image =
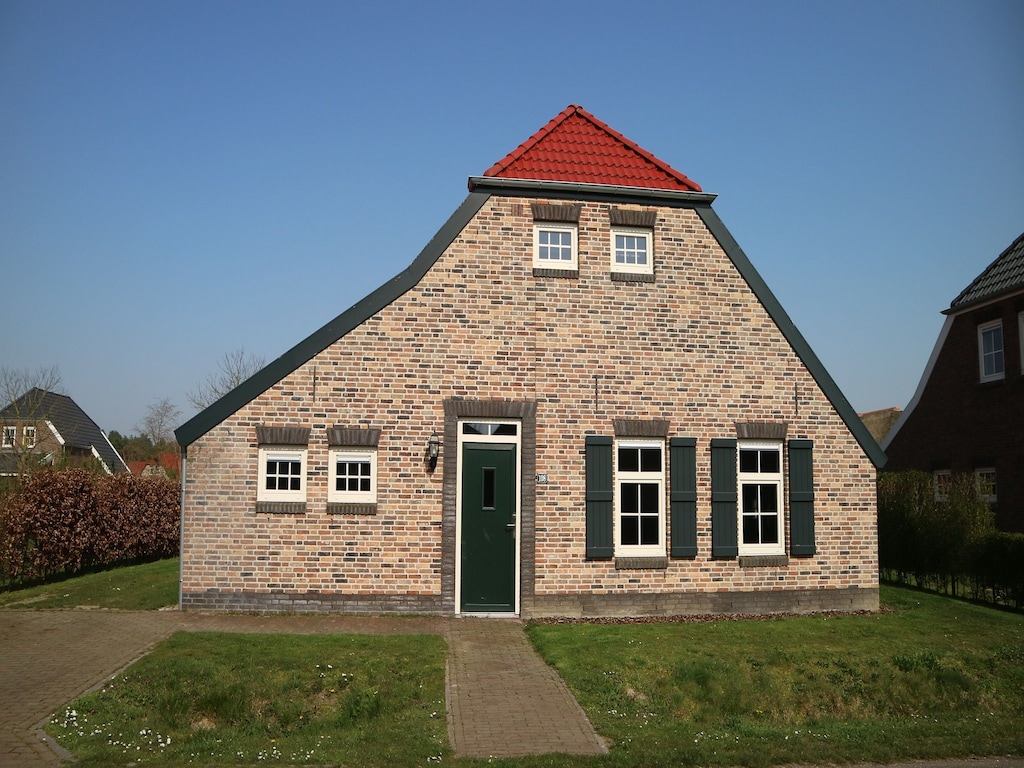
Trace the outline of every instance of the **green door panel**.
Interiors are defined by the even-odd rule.
[[[461,590],[460,611],[465,612],[513,612],[515,608],[516,507],[516,446],[511,444],[469,443],[463,445],[461,501]]]

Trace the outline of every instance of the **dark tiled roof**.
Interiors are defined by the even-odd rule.
[[[513,151],[486,171],[483,176],[575,183],[596,184],[694,192],[701,192],[701,186],[625,137],[577,105],[570,105]]]
[[[96,423],[68,396],[34,388],[0,411],[0,419],[50,420],[68,447],[89,450],[94,448],[112,472],[117,473],[129,470]]]
[[[1012,291],[1024,288],[1024,234],[1022,234],[969,285],[951,303],[950,310],[957,310],[992,299]]]

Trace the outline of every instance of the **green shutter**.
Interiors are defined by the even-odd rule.
[[[697,554],[697,532],[696,509],[697,496],[696,479],[696,438],[671,438],[670,443],[670,510],[671,556],[678,558],[694,558]]]
[[[614,557],[613,501],[614,497],[613,476],[613,438],[604,436],[586,436],[586,558],[591,559],[607,559]]]
[[[738,523],[736,459],[736,449],[737,441],[733,439],[712,439],[711,444],[712,499],[712,558],[732,558],[738,556]]]
[[[790,542],[790,554],[795,557],[808,557],[816,554],[815,539],[813,468],[813,442],[809,440],[790,440],[788,444],[789,470]]]

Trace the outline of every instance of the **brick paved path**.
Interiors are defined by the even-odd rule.
[[[607,751],[583,711],[558,674],[541,660],[527,639],[521,621],[510,619],[456,618],[448,623],[449,653],[447,668],[447,703],[450,740],[457,757],[512,757],[533,754],[559,753],[572,754],[601,754]]]
[[[447,699],[451,745],[457,756],[511,756],[552,752],[595,754],[606,750],[559,676],[542,662],[527,641],[520,622],[512,620],[314,616],[246,616],[196,613],[65,610],[0,610],[0,768],[50,768],[69,756],[52,741],[45,741],[39,726],[59,708],[83,693],[98,687],[176,630],[277,633],[442,634],[448,639]]]

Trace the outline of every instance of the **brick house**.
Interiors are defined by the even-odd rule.
[[[874,609],[878,605],[875,478],[884,455],[714,211],[712,195],[578,106],[570,106],[481,176],[470,178],[468,197],[405,271],[330,322],[175,432],[185,451],[181,605],[187,609],[505,614],[585,616]]]
[[[934,473],[939,493],[945,479],[959,473],[974,473],[980,490],[988,497],[994,509],[997,529],[1024,533],[1024,349],[1024,237],[1023,233],[951,302],[942,328],[913,399],[883,444],[889,459],[886,470],[917,469]]]
[[[126,463],[110,442],[107,436],[73,399],[67,396],[34,387],[0,410],[0,476],[20,475],[30,466],[61,464],[80,466],[91,464],[110,475],[129,471]]]

